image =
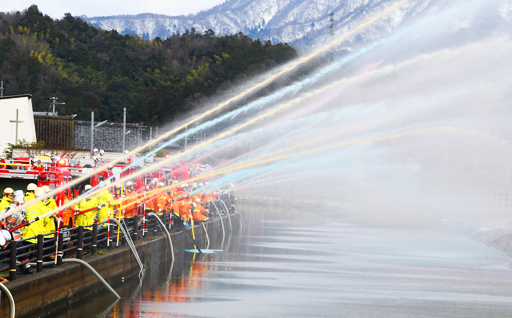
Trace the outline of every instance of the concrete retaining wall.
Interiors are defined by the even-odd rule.
[[[89,270],[78,264],[65,264],[60,267],[45,269],[40,273],[22,277],[5,285],[11,292],[14,298],[16,307],[16,317],[42,317],[50,315],[54,312],[78,301],[93,293],[100,292],[108,297],[112,297],[109,292]],[[128,246],[123,246],[117,249],[113,249],[102,255],[94,255],[84,259],[114,288],[122,283],[123,279],[139,274],[139,267],[136,260]],[[135,243],[139,255],[146,268],[171,259],[168,241],[164,234],[158,233],[157,235],[148,237]],[[186,249],[193,248],[193,243],[186,233],[171,233],[176,259],[182,257]],[[206,224],[211,244],[219,244],[222,239],[222,228],[219,220],[211,220]],[[197,224],[194,228],[196,238],[196,242],[202,246],[207,245],[203,227]],[[8,317],[9,305],[5,296],[1,296],[0,317]],[[239,220],[237,215],[231,215],[234,232],[239,231]],[[224,222],[227,236],[229,233],[229,225],[226,216]]]

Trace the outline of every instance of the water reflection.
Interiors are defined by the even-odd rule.
[[[254,209],[245,214],[246,231],[240,236],[235,232],[231,238],[226,237],[225,252],[218,254],[182,254],[177,259],[170,274],[170,263],[163,263],[148,270],[140,287],[137,279],[127,281],[118,291],[123,298],[111,307],[100,296],[87,300],[87,305],[75,308],[60,317],[178,317],[341,317],[510,317],[512,313],[512,272],[509,267],[512,260],[507,255],[466,238],[436,231],[361,228],[343,223],[311,224],[310,213],[298,211],[291,218],[287,215],[290,211]],[[210,248],[220,248],[214,244]]]

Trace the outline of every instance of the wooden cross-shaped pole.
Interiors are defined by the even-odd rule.
[[[18,138],[18,123],[23,123],[23,121],[19,121],[18,119],[19,111],[20,110],[16,109],[16,120],[14,121],[12,120],[9,122],[16,123],[16,132],[15,136],[16,136],[15,144],[17,144]]]

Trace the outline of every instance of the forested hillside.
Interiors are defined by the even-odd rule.
[[[0,15],[0,80],[4,81],[4,95],[33,94],[33,108],[38,111],[49,110],[49,97],[56,96],[66,104],[57,109],[61,115],[78,114],[77,119],[89,120],[91,111],[95,111],[95,120],[121,121],[123,107],[127,107],[127,121],[154,125],[171,120],[190,109],[194,101],[214,93],[220,89],[227,89],[240,79],[262,72],[296,57],[296,50],[284,44],[273,45],[269,42],[263,43],[240,34],[218,37],[210,30],[201,35],[192,30],[182,34],[177,34],[165,40],[158,38],[152,41],[144,40],[128,35],[123,36],[114,31],[102,31],[90,26],[85,22],[68,14],[61,20],[54,20],[40,12],[37,6],[32,6],[22,13]]]

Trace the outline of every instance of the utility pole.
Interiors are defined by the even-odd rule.
[[[184,149],[186,152],[187,148],[187,143],[188,137],[186,133],[185,138],[185,144]],[[186,131],[187,134],[188,128],[189,127],[185,127]]]
[[[334,36],[334,14],[333,10],[330,14],[330,35],[331,37]]]
[[[59,98],[55,97],[50,97],[52,98],[48,98],[48,100],[51,100],[52,106],[52,113],[55,115],[57,115],[55,111],[55,106],[58,105],[65,105],[65,103],[64,102],[60,103],[62,102],[57,102],[55,101]]]
[[[122,147],[122,151],[123,153],[126,147],[126,108],[124,108],[123,113],[123,134]]]
[[[331,11],[330,16],[330,33],[331,41],[334,35],[334,13],[335,12]],[[330,56],[331,60],[334,60],[333,55],[333,50],[335,49],[331,49],[330,52]]]
[[[92,111],[91,114],[91,147],[90,156],[91,160],[93,158],[93,154],[94,138],[94,111]]]
[[[0,97],[3,97],[4,86],[3,85],[3,81],[1,81],[0,88]]]
[[[153,139],[152,134],[152,126],[150,126],[149,140],[151,141]],[[152,151],[152,147],[150,147],[150,153]]]
[[[201,139],[202,141],[202,133],[204,132],[200,131],[196,131],[196,133],[194,135],[193,140],[194,138],[197,144]],[[199,121],[197,121],[196,124],[196,128],[199,127]]]

